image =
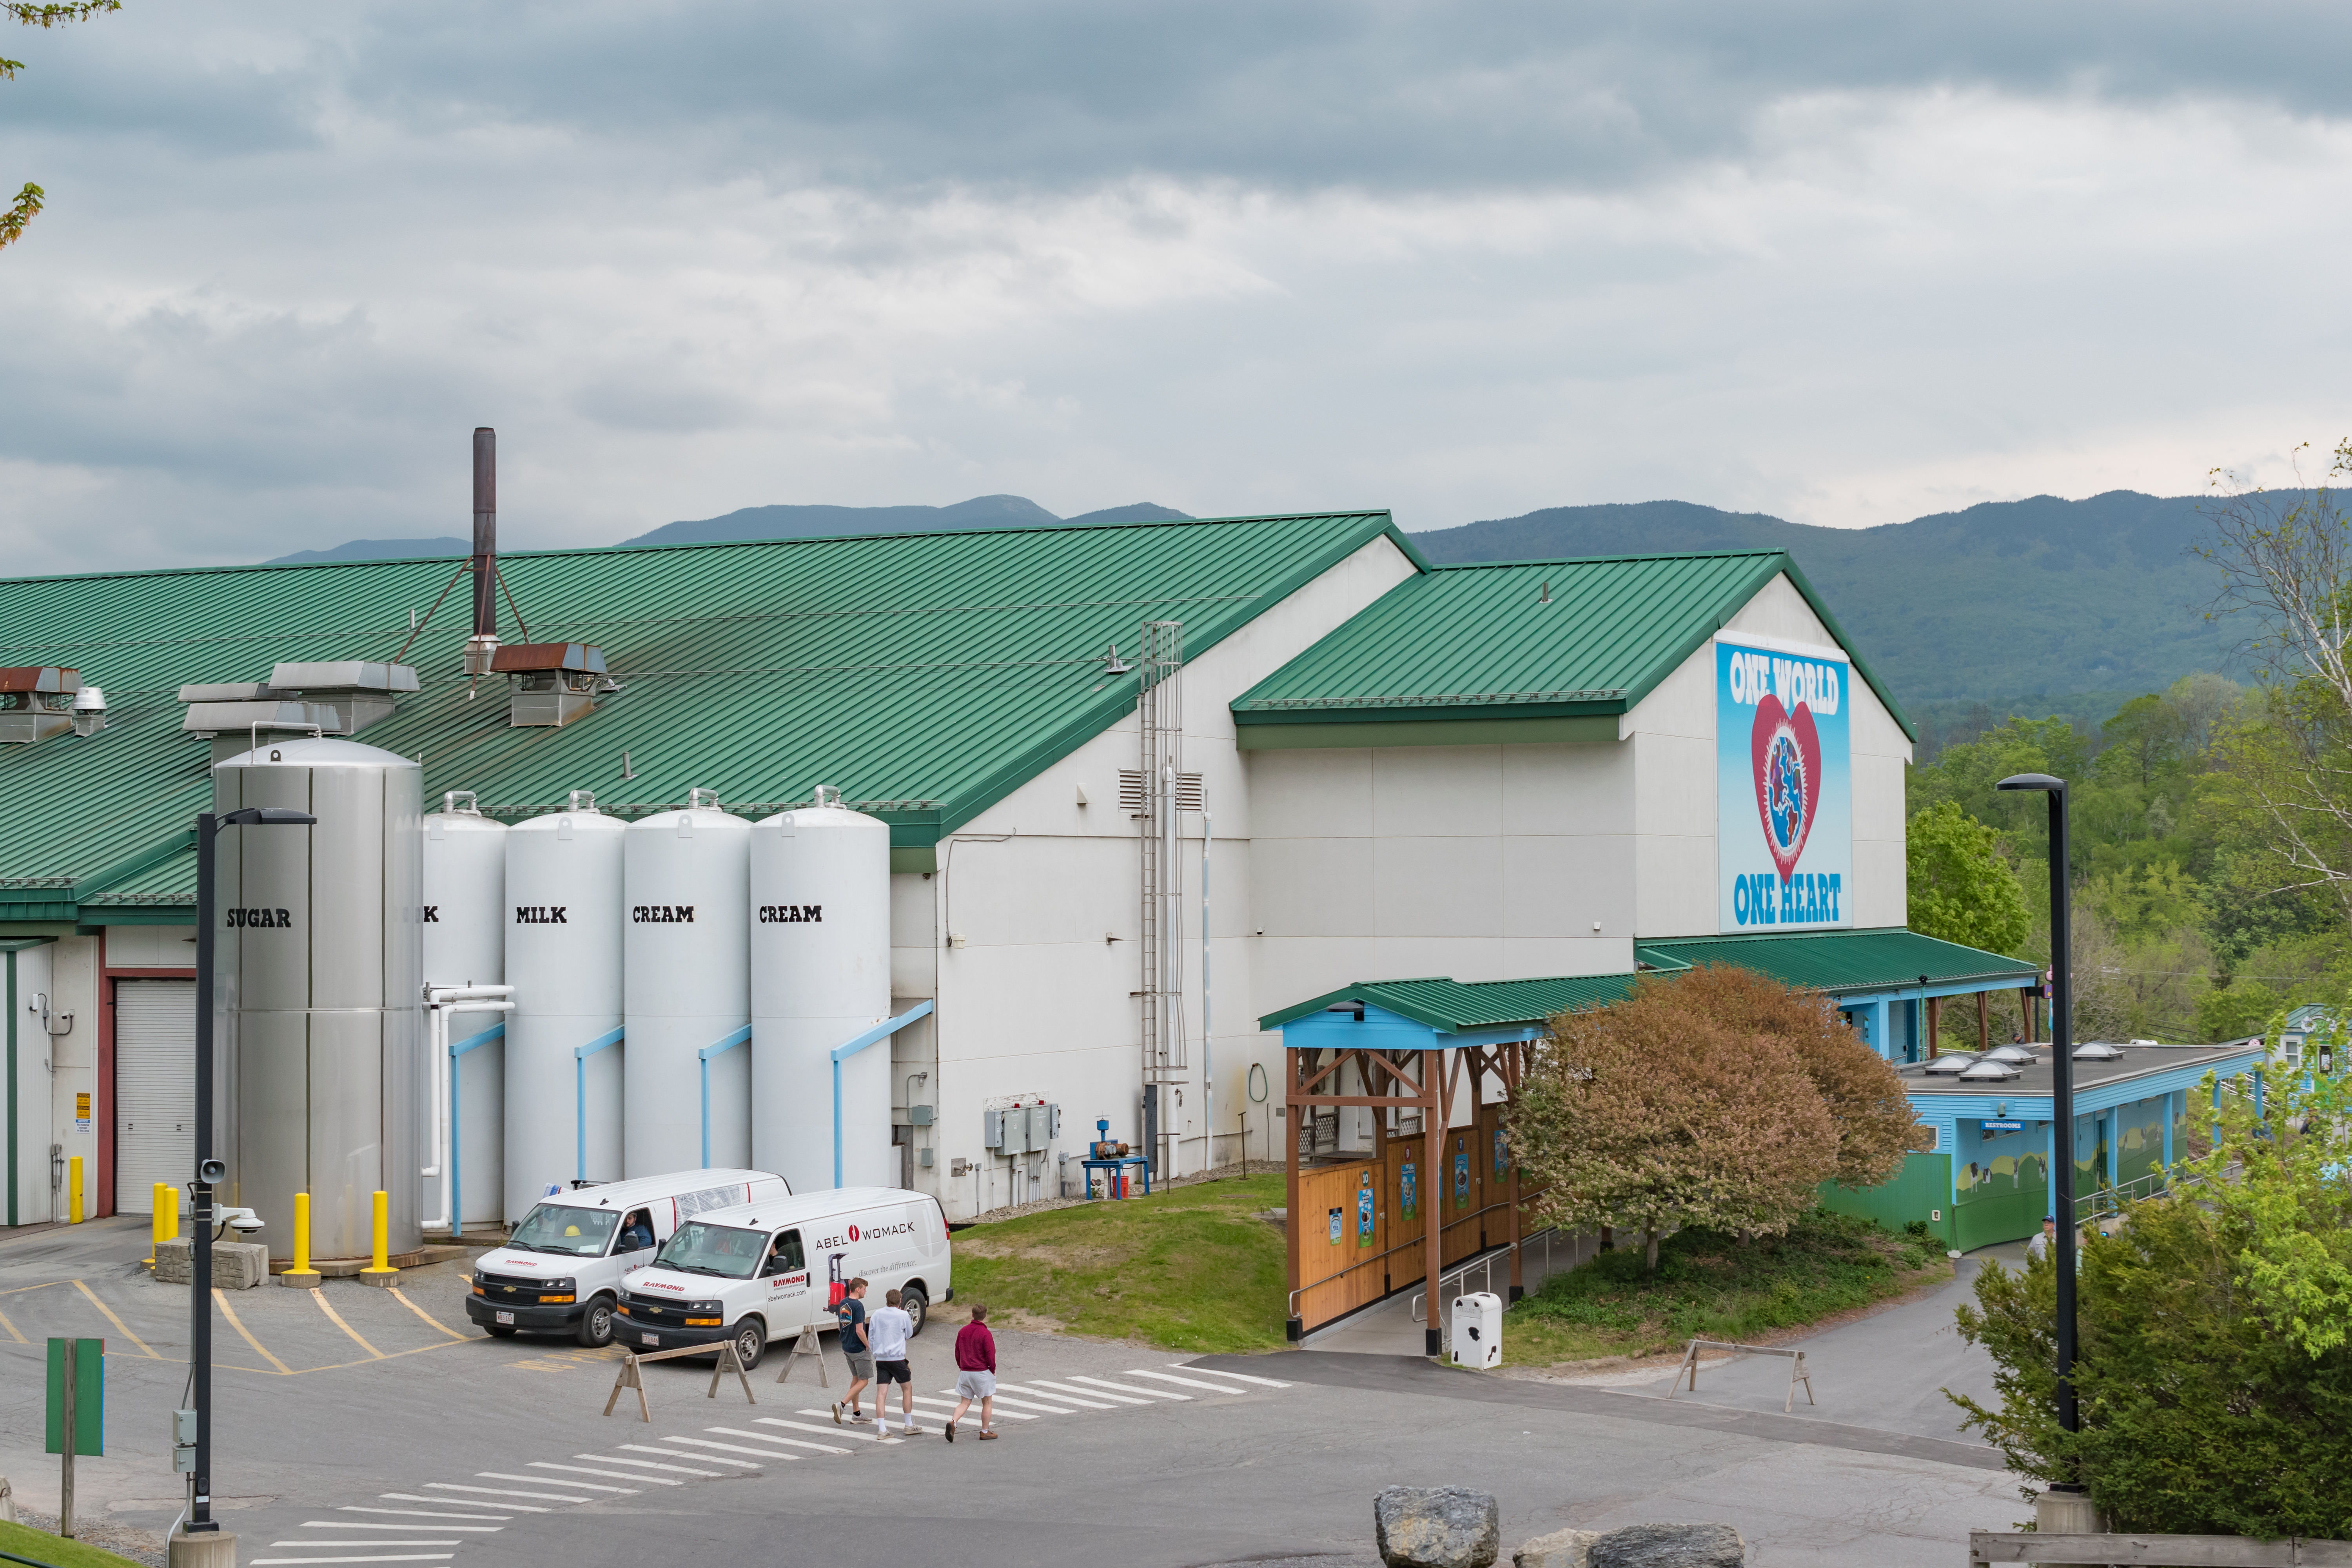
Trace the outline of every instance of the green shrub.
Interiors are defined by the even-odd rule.
[[[1952,1396],[2016,1471],[2044,1483],[2075,1479],[2117,1531],[2333,1539],[2352,1537],[2352,1348],[2345,1339],[2347,1202],[2341,1091],[2324,1081],[2310,1091],[2274,1085],[2264,1127],[2242,1100],[2227,1106],[2213,1154],[2189,1163],[2204,1184],[2131,1205],[2126,1224],[2084,1243],[2078,1271],[2077,1435],[2062,1432],[2055,1417],[2055,1266],[2038,1258],[2021,1274],[1990,1266],[1978,1276],[1975,1306],[1958,1310],[1959,1332],[1992,1353],[2000,1409]]]

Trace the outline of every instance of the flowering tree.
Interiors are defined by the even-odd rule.
[[[1514,1142],[1536,1180],[1549,1189],[1542,1205],[1546,1220],[1578,1229],[1611,1224],[1641,1234],[1646,1270],[1655,1272],[1661,1235],[1689,1226],[1769,1234],[1782,1231],[1814,1205],[1817,1186],[1839,1170],[1839,1129],[1798,1047],[1769,1033],[1745,1033],[1714,1016],[1685,977],[1639,980],[1633,998],[1608,1008],[1556,1016],[1510,1110]]]
[[[1680,1005],[1709,1018],[1738,1037],[1774,1039],[1790,1047],[1825,1107],[1835,1135],[1834,1179],[1850,1189],[1875,1185],[1897,1174],[1920,1131],[1898,1075],[1821,995],[1799,991],[1754,972],[1730,965],[1708,964],[1667,981]]]

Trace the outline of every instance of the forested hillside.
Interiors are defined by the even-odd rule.
[[[2190,550],[2209,531],[2208,500],[2116,491],[2077,501],[2044,496],[1861,530],[1822,528],[1677,501],[1557,508],[1413,536],[1432,559],[1447,562],[1718,549],[1788,549],[1851,637],[1922,728],[1930,752],[1956,721],[1996,721],[2010,712],[2063,713],[2094,729],[2124,700],[2200,671],[2236,671],[2235,632],[2209,624],[2203,613],[2218,587],[2213,569]]]

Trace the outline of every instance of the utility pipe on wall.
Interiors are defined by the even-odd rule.
[[[423,1221],[421,1228],[446,1228],[456,1237],[463,1222],[453,1218],[458,1211],[449,1175],[455,1166],[455,1093],[456,1052],[452,1048],[448,1018],[459,1013],[511,1013],[515,1007],[511,985],[436,986],[428,984],[425,988],[430,1032],[428,1059],[431,1063],[433,1118],[430,1151],[433,1163],[424,1166],[419,1174],[440,1181],[441,1215]],[[467,1049],[480,1041],[478,1037],[467,1042]]]

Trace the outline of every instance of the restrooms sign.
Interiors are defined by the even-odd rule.
[[[1716,644],[1718,801],[1717,846],[1720,931],[1727,932],[1851,926],[1853,868],[1852,767],[1847,698],[1852,668],[1839,650],[1718,637]]]

